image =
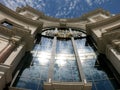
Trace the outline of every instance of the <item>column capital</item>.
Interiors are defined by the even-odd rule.
[[[18,36],[14,36],[10,38],[9,41],[11,43],[17,45],[20,43],[21,39],[22,38]]]

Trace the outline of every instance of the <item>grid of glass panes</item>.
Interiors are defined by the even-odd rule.
[[[109,72],[110,70],[106,67],[101,66],[98,61],[97,58],[97,57],[94,51],[90,46],[86,44],[86,39],[78,39],[74,40],[76,41],[78,51],[81,63],[82,63],[83,70],[85,74],[86,78],[88,82],[92,82],[92,90],[116,90],[117,88],[117,83],[115,87],[115,84],[116,82],[114,77],[111,72]]]
[[[80,80],[80,78],[77,65],[76,60],[74,53],[74,52],[71,40],[57,40],[57,47],[56,51],[57,53],[55,58],[54,73],[54,80],[60,82],[79,82]]]
[[[25,60],[30,62],[30,63],[31,64],[27,66],[20,72],[22,73],[18,75],[17,82],[15,85],[17,87],[35,90],[43,90],[43,82],[47,80],[49,67],[50,63],[52,47],[53,40],[52,38],[42,37],[40,43],[35,45],[34,50],[33,48],[32,55],[33,55],[31,59],[32,60],[31,63],[28,59],[29,58],[25,58]],[[76,39],[75,42],[76,46],[77,44],[77,48],[82,65],[87,81],[92,82],[93,84],[92,90],[112,90],[116,89],[117,86],[115,86],[115,79],[111,73],[108,69],[100,65],[98,61],[97,60],[96,55],[94,51],[90,46],[86,44],[86,40],[85,38],[83,39]],[[56,54],[54,62],[54,81],[63,82],[77,82],[81,81],[80,76],[78,70],[76,59],[74,53],[74,51],[71,40],[67,40],[63,39],[59,40],[58,38],[56,46]]]
[[[18,76],[18,82],[16,83],[16,87],[29,89],[36,90],[43,90],[43,82],[47,80],[48,75],[49,63],[50,63],[49,61],[51,57],[52,40],[53,39],[43,37],[42,36],[41,41],[39,44],[36,44],[32,52],[33,54],[33,58],[31,63],[29,67],[25,68],[22,72],[21,75]]]

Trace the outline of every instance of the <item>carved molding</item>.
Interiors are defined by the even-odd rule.
[[[5,14],[10,16],[18,20],[28,24],[31,25],[35,25],[36,26],[37,25],[38,26],[41,22],[37,20],[33,20],[25,17],[22,15],[21,15],[14,11],[6,7],[0,3],[0,11],[5,13]]]
[[[17,39],[20,39],[21,42],[25,42],[26,44],[26,48],[27,46],[26,50],[31,50],[33,46],[34,40],[34,36],[30,34],[32,33],[30,31],[26,29],[22,29],[20,28],[14,27],[11,29],[8,28],[0,25],[0,33],[5,36],[10,38],[10,40],[14,43],[15,40],[16,45],[20,44],[20,41],[19,43]]]
[[[120,52],[120,39],[117,39],[112,41],[112,45],[114,48],[115,49],[119,52]]]
[[[88,23],[86,26],[86,27],[91,29],[104,26],[105,25],[115,22],[119,20],[120,20],[120,15],[118,14],[119,15],[112,16],[103,20],[102,20],[98,22],[92,23]]]
[[[18,8],[15,10],[19,13],[20,12],[24,12],[26,10],[30,11],[39,16],[39,19],[43,19],[49,21],[60,22],[61,20],[62,19],[55,18],[48,16],[47,16],[43,13],[39,11],[38,11],[35,9],[27,5],[27,6],[19,8]],[[90,16],[92,16],[98,13],[101,13],[107,16],[110,16],[110,13],[109,12],[104,10],[100,8],[101,9],[97,9],[93,11],[83,15],[81,17],[69,19],[66,19],[66,22],[80,22],[82,20],[88,20],[86,19]]]

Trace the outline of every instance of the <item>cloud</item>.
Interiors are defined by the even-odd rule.
[[[93,2],[92,4],[92,0],[86,0],[87,4],[90,6],[92,6]]]
[[[91,6],[95,4],[98,5],[102,4],[111,0],[85,0],[88,5]]]
[[[8,1],[4,2],[5,5],[9,8],[15,10],[18,5],[13,1],[6,0]]]
[[[79,16],[84,12],[88,12],[88,10],[91,10],[89,9],[96,7],[94,6],[98,6],[102,5],[102,4],[107,2],[111,0],[0,0],[1,4],[2,3],[9,8],[13,9],[14,11],[16,8],[17,7],[21,7],[26,5],[26,4],[40,11],[45,12],[45,14],[56,17],[60,18],[63,17],[63,18],[70,17],[76,17],[77,15]]]
[[[13,10],[14,10],[18,7],[25,6],[26,4],[34,8],[39,9],[41,10],[45,5],[46,4],[42,1],[44,0],[35,0],[37,1],[31,0],[9,0],[3,1],[5,0],[0,0],[0,2],[9,8]]]

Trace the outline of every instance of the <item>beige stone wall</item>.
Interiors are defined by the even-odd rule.
[[[11,72],[14,72],[15,69],[19,63],[22,57],[24,56],[25,52],[25,46],[26,45],[22,44],[16,48],[6,60],[4,63],[6,65],[12,66],[11,67]]]
[[[8,41],[2,38],[0,38],[0,51],[1,53],[3,49],[7,46],[8,42]]]
[[[91,90],[92,88],[92,83],[88,83],[78,82],[66,82],[68,83],[64,82],[60,82],[56,83],[58,82],[55,82],[51,83],[44,83],[44,90]]]
[[[10,70],[10,66],[2,64],[0,66],[0,90],[4,90],[2,89],[4,88],[6,84],[10,83],[10,82],[12,79],[12,74]]]
[[[28,29],[26,30],[31,31],[31,34],[35,34],[34,33],[38,26],[30,25],[24,22],[19,20],[19,19],[13,17],[15,16],[9,16],[9,14],[1,12],[0,19],[0,20],[7,19],[19,25],[23,26],[23,28]]]
[[[110,17],[101,13],[98,13],[92,16],[88,17],[88,20],[92,22],[98,22],[107,18],[108,18]]]
[[[106,49],[106,55],[109,60],[115,68],[120,75],[120,53],[111,46],[109,44]]]
[[[87,35],[89,35],[93,38],[96,43],[97,47],[99,53],[105,54],[108,59],[114,67],[119,74],[120,74],[120,68],[119,70],[120,66],[120,15],[117,15],[109,18],[105,18],[107,19],[97,22],[91,23],[87,25]]]
[[[10,53],[4,63],[0,65],[0,90],[4,90],[2,89],[4,88],[6,84],[10,83],[12,79],[12,74],[19,63],[21,59],[25,53],[26,51],[30,51],[33,47],[34,43],[34,38],[37,33],[38,33],[38,29],[41,30],[41,23],[40,21],[36,22],[32,20],[30,20],[20,15],[0,4],[0,9],[1,7],[0,12],[0,52],[4,49],[7,44],[13,43],[15,47],[14,46],[14,50]],[[12,28],[6,27],[8,26],[3,26],[2,23],[3,22],[7,20],[11,25],[12,23]]]
[[[25,11],[18,13],[24,16],[33,20],[37,20],[39,17],[39,16],[27,10]]]
[[[5,82],[5,78],[4,74],[0,74],[0,90],[3,90],[4,86],[5,88],[6,83]]]

